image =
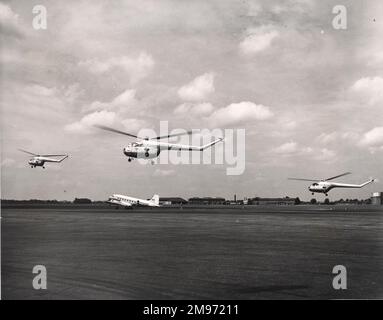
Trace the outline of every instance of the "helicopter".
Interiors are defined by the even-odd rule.
[[[44,166],[46,162],[52,162],[59,163],[63,161],[64,159],[68,158],[68,155],[58,154],[44,154],[46,155],[41,154],[37,154],[21,149],[18,150],[33,156],[28,162],[28,163],[31,167],[32,168],[39,166],[45,169],[45,166]],[[51,157],[63,157],[60,159],[56,159]]]
[[[351,172],[347,172],[325,179],[321,180],[313,179],[291,178],[287,178],[290,180],[309,181],[314,182],[308,188],[312,193],[313,196],[315,192],[316,193],[323,193],[327,196],[328,196],[328,192],[334,188],[361,188],[368,184],[374,182],[374,178],[361,184],[351,184],[341,183],[331,182],[329,181],[346,175],[351,174]]]
[[[152,159],[158,157],[161,151],[166,150],[173,150],[198,151],[202,151],[211,146],[223,140],[223,138],[219,138],[212,142],[202,146],[198,146],[178,144],[157,141],[163,139],[184,135],[188,135],[192,134],[192,130],[184,133],[172,134],[163,136],[159,136],[151,138],[147,137],[141,137],[119,130],[105,126],[101,125],[95,125],[97,128],[108,131],[131,137],[138,139],[137,141],[128,144],[127,146],[123,148],[123,153],[128,157],[128,161],[131,162],[133,158],[140,159]]]

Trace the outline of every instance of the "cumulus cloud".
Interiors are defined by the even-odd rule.
[[[363,146],[378,147],[382,147],[383,145],[383,127],[376,127],[371,130],[365,133],[360,141],[360,144]]]
[[[13,11],[10,6],[0,2],[0,29],[2,30],[1,34],[4,36],[13,36],[17,38],[21,37],[23,33],[21,26],[19,24],[19,15],[13,12]]]
[[[91,127],[95,125],[101,125],[112,126],[116,119],[116,113],[104,110],[102,111],[97,111],[89,114],[85,116],[79,121],[65,126],[65,130],[70,132],[83,133],[88,133],[91,131]]]
[[[37,113],[43,111],[45,116],[50,115],[54,112],[61,112],[65,109],[66,105],[65,94],[66,88],[64,87],[60,89],[56,87],[47,87],[43,85],[39,84],[31,84],[19,89],[17,93],[14,97],[13,105],[12,103],[5,107],[11,109],[15,108],[15,104],[24,105],[28,106],[25,111],[26,112]]]
[[[295,153],[298,149],[298,144],[295,142],[291,141],[283,144],[273,149],[274,152],[280,154],[288,154]]]
[[[215,91],[214,82],[214,73],[206,73],[197,77],[189,83],[183,86],[178,90],[178,94],[181,99],[188,101],[199,101],[203,100],[210,94]]]
[[[18,19],[18,15],[14,13],[10,7],[10,6],[7,5],[3,3],[0,3],[0,18],[2,23],[17,23]]]
[[[133,118],[129,119],[121,120],[122,124],[128,132],[137,133],[141,130],[142,130],[148,127],[148,123],[144,120]]]
[[[127,89],[113,99],[109,102],[105,102],[95,101],[83,107],[83,112],[92,112],[80,118],[81,120],[68,125],[64,128],[68,131],[83,133],[91,133],[90,127],[96,124],[100,124],[108,126],[119,124],[123,126],[130,132],[136,132],[148,126],[148,122],[136,118],[142,111],[142,106],[135,96],[137,92],[133,89]]]
[[[55,87],[51,87],[51,88],[36,84],[32,85],[30,85],[25,88],[25,92],[30,94],[40,96],[49,97],[53,96],[58,93],[58,91]]]
[[[316,154],[315,159],[321,161],[325,161],[330,162],[335,160],[336,158],[336,152],[332,150],[326,149],[328,148],[324,148],[320,150],[318,154]]]
[[[123,92],[117,96],[111,101],[109,102],[105,102],[95,101],[88,105],[83,108],[84,111],[90,111],[111,110],[116,110],[116,109],[121,111],[122,108],[128,108],[133,106],[137,106],[138,102],[135,97],[136,93],[137,92],[133,89],[128,89]]]
[[[350,141],[354,143],[358,141],[360,137],[361,136],[357,133],[352,131],[348,131],[343,133],[342,132],[341,137],[342,139]]]
[[[370,52],[367,54],[365,54],[367,61],[368,59],[367,63],[369,66],[373,66],[380,65],[383,63],[383,50],[379,49],[381,50]]]
[[[141,52],[138,57],[134,58],[126,56],[117,57],[113,57],[103,61],[98,59],[91,59],[79,62],[79,66],[85,67],[91,72],[95,74],[102,74],[119,68],[126,72],[129,75],[131,83],[135,83],[142,79],[146,77],[152,69],[154,65],[154,61],[151,55],[150,55],[145,52]]]
[[[255,54],[262,51],[266,49],[271,45],[273,40],[279,36],[279,32],[271,26],[261,26],[257,28],[248,28],[246,32],[244,40],[239,45],[240,50],[243,54],[248,55]]]
[[[204,116],[208,115],[212,113],[214,109],[214,106],[210,103],[205,103],[200,103],[196,104],[190,103],[185,103],[178,106],[174,111],[175,114],[180,115],[190,114],[195,115]]]
[[[309,147],[300,147],[298,143],[294,141],[290,141],[283,144],[277,147],[273,148],[272,147],[272,152],[277,154],[289,156],[290,155],[298,155],[309,154],[313,152],[313,149]]]
[[[284,1],[277,4],[275,4],[271,3],[270,11],[274,14],[279,15],[286,14],[287,12],[291,12],[295,13],[302,14],[306,13],[311,10],[314,3],[314,1],[310,0],[287,0],[289,1]]]
[[[383,102],[383,78],[376,76],[378,77],[365,77],[358,80],[352,85],[351,90],[353,92],[359,94],[366,104],[370,104],[371,105],[375,104],[379,102]]]
[[[325,144],[327,144],[333,142],[337,139],[338,135],[337,132],[332,132],[330,133],[323,133],[319,135],[317,139],[320,143]]]
[[[259,15],[262,11],[262,7],[260,3],[252,1],[248,1],[250,2],[246,2],[246,4],[248,8],[247,16],[251,17],[255,17]]]
[[[246,101],[238,103],[233,103],[224,108],[219,109],[214,112],[209,116],[207,120],[216,126],[221,126],[238,124],[246,121],[247,122],[253,120],[265,120],[271,118],[273,115],[269,107],[262,105],[258,105],[252,102]]]
[[[63,93],[63,96],[66,102],[70,104],[73,104],[77,99],[83,95],[84,95],[85,91],[80,87],[79,83],[73,83],[67,87]]]

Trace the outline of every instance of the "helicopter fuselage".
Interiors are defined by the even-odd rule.
[[[126,156],[130,158],[145,159],[152,159],[158,157],[161,151],[160,147],[157,145],[153,145],[141,143],[132,143],[123,149],[123,152]]]
[[[28,162],[29,165],[31,165],[31,167],[42,166],[44,166],[45,162],[45,161],[39,158],[35,157],[35,158],[30,159]]]
[[[327,182],[317,182],[312,184],[308,187],[309,191],[310,191],[314,193],[323,193],[327,194],[327,193],[336,186],[331,183]]]
[[[143,140],[128,144],[123,150],[123,152],[129,159],[133,158],[144,159],[152,159],[158,157],[158,156],[162,150],[179,150],[177,151],[183,150],[194,151],[192,150],[203,151],[207,146],[200,147],[178,144],[168,143],[151,140]],[[211,145],[223,139],[218,140],[208,145]]]

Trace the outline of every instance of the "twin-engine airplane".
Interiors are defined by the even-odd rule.
[[[184,135],[193,133],[191,131],[184,133],[161,136],[151,138],[145,137],[146,138],[141,137],[115,129],[108,127],[100,125],[95,125],[95,127],[105,130],[139,139],[140,140],[129,144],[123,149],[123,153],[127,156],[129,163],[133,158],[144,159],[152,159],[158,157],[162,150],[175,150],[198,151],[202,151],[211,146],[223,140],[223,138],[219,138],[212,142],[202,146],[197,146],[177,144],[163,142],[159,142],[158,140],[178,136]]]
[[[155,194],[150,200],[146,200],[118,194],[112,194],[114,195],[110,196],[107,202],[113,204],[115,204],[127,207],[138,206],[144,206],[159,207],[159,196]]]
[[[61,162],[69,156],[67,155],[55,155],[51,154],[47,155],[40,155],[27,151],[20,149],[18,150],[28,154],[33,155],[33,156],[28,162],[28,163],[31,167],[32,168],[36,168],[34,167],[40,166],[45,169],[45,165],[44,167],[45,162],[52,162],[59,163]],[[60,159],[55,159],[50,157],[63,157]]]
[[[341,183],[329,182],[330,180],[350,174],[352,172],[347,172],[342,174],[322,180],[310,179],[293,178],[289,178],[289,180],[293,180],[308,181],[315,182],[308,187],[308,188],[312,193],[313,196],[315,192],[316,193],[324,193],[327,197],[329,191],[334,188],[361,188],[368,184],[374,182],[374,179],[370,179],[370,180],[364,183],[357,185],[359,184],[349,184]]]

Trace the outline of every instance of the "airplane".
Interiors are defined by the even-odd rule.
[[[372,183],[376,179],[371,179],[368,181],[364,183],[357,185],[359,184],[349,184],[341,183],[329,182],[330,180],[350,174],[351,174],[351,172],[347,172],[342,174],[322,180],[312,179],[290,178],[287,179],[292,180],[309,181],[314,182],[308,188],[312,193],[313,196],[315,192],[316,193],[324,193],[327,197],[329,191],[334,188],[361,188],[368,184]]]
[[[18,150],[28,154],[33,155],[33,156],[28,162],[28,164],[32,167],[30,168],[35,168],[36,166],[40,166],[45,169],[45,165],[44,167],[45,162],[52,162],[59,163],[63,161],[64,159],[68,158],[68,155],[52,155],[54,154],[46,155],[40,155],[21,149]],[[64,157],[60,159],[55,159],[50,157]]]
[[[110,196],[107,202],[113,204],[115,204],[127,207],[138,206],[144,206],[159,207],[159,195],[155,194],[150,200],[146,200],[132,197],[118,194],[112,194],[114,195]]]
[[[198,151],[202,151],[211,146],[223,140],[223,138],[219,138],[212,142],[202,146],[198,146],[177,144],[155,141],[157,140],[164,139],[172,137],[184,135],[193,133],[191,131],[184,133],[175,134],[150,138],[146,137],[145,138],[136,136],[132,134],[108,127],[101,125],[96,125],[94,126],[100,129],[105,130],[139,139],[140,140],[129,144],[123,149],[123,153],[128,157],[128,161],[131,162],[133,158],[144,159],[152,159],[158,157],[162,150],[177,150]],[[153,165],[153,159],[152,162]]]

